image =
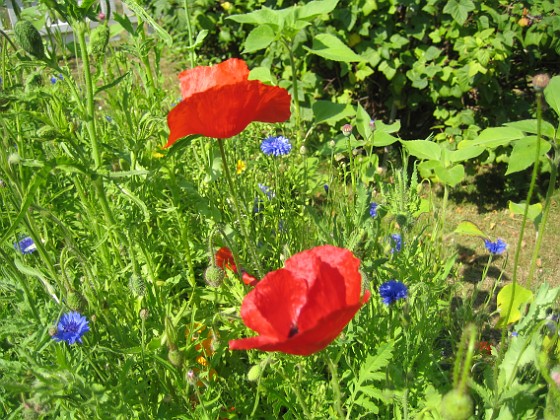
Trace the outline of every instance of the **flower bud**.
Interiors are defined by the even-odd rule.
[[[473,401],[467,393],[456,389],[450,391],[443,397],[441,405],[441,414],[444,419],[449,420],[466,420],[472,416],[474,409]]]
[[[257,381],[260,376],[262,371],[261,367],[259,364],[252,366],[249,370],[247,374],[247,379],[252,382]]]
[[[139,312],[139,316],[141,320],[146,321],[148,319],[149,315],[149,310],[145,308],[142,308]]]
[[[532,80],[532,82],[534,89],[538,92],[540,92],[544,90],[548,85],[550,81],[550,76],[547,74],[539,74],[535,76],[534,76]]]
[[[345,124],[342,128],[341,130],[343,134],[343,135],[347,137],[351,135],[353,127],[349,124]]]
[[[21,163],[21,156],[16,152],[12,153],[8,156],[8,163],[11,165],[19,165],[17,164]]]
[[[225,276],[225,272],[222,268],[212,265],[206,269],[204,274],[204,278],[207,284],[212,287],[220,287],[223,282]]]
[[[168,355],[168,359],[169,361],[174,367],[179,368],[182,366],[183,360],[183,355],[181,351],[176,348],[173,348],[169,350]]]

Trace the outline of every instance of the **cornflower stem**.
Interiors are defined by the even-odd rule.
[[[349,157],[350,175],[351,179],[352,191],[352,200],[355,201],[356,199],[356,186],[355,171],[354,158],[352,149],[351,144],[351,139],[352,135],[346,137],[347,141],[347,146]]]
[[[230,190],[231,196],[238,221],[245,240],[244,242],[247,246],[253,260],[254,267],[255,267],[260,278],[262,278],[264,272],[261,265],[253,242],[249,236],[246,224],[242,220],[240,208],[237,199],[235,187],[233,182],[231,176],[227,162],[223,140],[219,139],[216,139],[218,143],[222,161],[222,164]]]
[[[178,223],[183,245],[185,248],[185,256],[187,263],[189,285],[194,288],[196,286],[196,282],[194,268],[194,264],[192,258],[192,252],[190,244],[191,233],[188,219],[187,221],[183,220],[183,215],[179,211],[178,207],[174,206],[175,210],[174,212]],[[173,168],[168,171],[172,185],[176,187],[177,183]],[[176,188],[172,188],[172,194],[174,202],[179,204],[180,200]]]
[[[473,287],[473,292],[470,301],[471,302],[469,306],[472,309],[476,300],[478,293],[478,287],[479,283],[483,282],[487,276],[489,268],[492,262],[493,258],[493,254],[491,253],[490,252],[488,259],[488,260],[484,268],[482,273],[480,282],[476,282]]]
[[[516,288],[518,281],[517,275],[522,243],[527,223],[530,204],[535,187],[538,173],[540,156],[540,149],[542,110],[542,92],[537,92],[537,143],[535,153],[535,162],[534,164],[521,225],[515,251],[513,272],[512,275],[512,297],[509,303],[504,320],[501,332],[501,346],[499,346],[497,358],[494,367],[494,372],[495,389],[498,390],[498,371],[505,354],[506,347],[506,340],[508,321],[510,317],[515,296]],[[496,392],[494,397],[492,419],[496,418],[498,414],[498,409],[500,402],[500,393]]]
[[[345,417],[342,407],[342,397],[340,389],[338,376],[337,371],[337,367],[329,355],[325,353],[325,359],[330,373],[334,399],[333,404],[334,410],[337,414],[340,419],[346,418]]]
[[[95,116],[95,112],[93,82],[91,73],[89,57],[85,38],[86,26],[85,22],[78,22],[73,26],[78,42],[81,56],[86,93],[85,122],[86,128],[90,142],[92,159],[94,164],[94,170],[98,170],[102,164],[97,135]],[[119,248],[119,241],[114,236],[115,232],[118,236],[119,231],[114,229],[116,224],[107,198],[103,181],[102,176],[96,176],[92,182],[104,216],[109,229],[112,233],[113,246],[117,249]],[[124,264],[119,253],[114,253],[121,268]]]
[[[298,83],[296,64],[295,58],[291,42],[285,38],[283,38],[283,42],[288,51],[289,55],[290,65],[292,72],[292,89],[293,95],[294,111],[296,122],[296,142],[298,149],[302,144],[301,115],[299,102]]]

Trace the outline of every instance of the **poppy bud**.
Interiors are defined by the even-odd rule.
[[[255,365],[251,367],[247,374],[247,379],[252,382],[257,381],[261,374],[262,370],[260,365]]]
[[[43,59],[45,56],[43,42],[42,38],[39,32],[31,22],[23,20],[19,20],[14,27],[14,33],[16,41],[24,51],[39,59]]]
[[[149,313],[148,309],[144,308],[142,308],[139,312],[139,316],[141,320],[145,321],[149,317]]]
[[[441,414],[444,419],[449,420],[466,420],[472,416],[474,409],[473,402],[470,396],[467,393],[456,389],[450,391],[443,397],[441,405]]]
[[[169,361],[174,367],[179,368],[182,366],[183,360],[183,355],[181,351],[176,348],[173,348],[169,350],[168,355],[168,359]]]
[[[223,282],[225,275],[224,270],[217,266],[211,265],[205,270],[204,277],[207,284],[212,287],[219,287]]]
[[[70,291],[67,295],[66,299],[66,303],[69,309],[76,311],[80,311],[84,309],[85,304],[87,303],[84,298],[80,293],[74,291]]]

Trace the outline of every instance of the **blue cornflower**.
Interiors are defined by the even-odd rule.
[[[50,79],[51,84],[55,84],[56,83],[58,79],[55,77],[53,75]]]
[[[36,250],[36,245],[31,237],[27,236],[26,236],[14,244],[14,248],[19,251],[23,254],[30,254]]]
[[[402,248],[402,237],[399,233],[395,233],[390,235],[392,243],[391,253],[400,252]]]
[[[105,118],[108,123],[112,123],[113,121],[112,117],[108,115],[106,115]]]
[[[275,156],[286,155],[291,151],[292,147],[290,140],[283,136],[276,137],[272,136],[267,138],[262,142],[260,147],[262,152],[267,155],[271,155]]]
[[[377,210],[379,206],[377,203],[373,202],[370,204],[370,208],[369,213],[372,218],[375,218],[377,215]]]
[[[406,285],[399,281],[394,280],[390,280],[382,284],[379,288],[379,292],[383,300],[383,304],[389,305],[397,301],[397,300],[406,298],[408,294],[408,290]]]
[[[484,242],[486,249],[492,254],[497,255],[501,255],[507,249],[507,245],[506,242],[499,238],[498,238],[496,242],[493,242],[488,239],[485,239]]]
[[[57,331],[52,337],[57,341],[65,341],[69,344],[74,344],[75,342],[82,343],[82,337],[89,329],[87,318],[79,313],[74,311],[62,315],[57,327]]]
[[[324,184],[323,188],[324,188],[325,193],[328,194],[329,192],[329,186],[328,184]]]

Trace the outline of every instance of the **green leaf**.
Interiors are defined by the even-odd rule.
[[[358,104],[356,111],[356,126],[357,130],[363,139],[369,139],[372,133],[370,126],[371,117],[369,115],[361,105],[362,104]]]
[[[255,67],[250,70],[250,73],[248,79],[251,80],[258,80],[264,83],[270,84],[274,84],[277,82],[276,81],[271,72],[269,68],[265,67]]]
[[[467,221],[462,221],[453,232],[455,233],[463,235],[476,236],[483,238],[487,238],[487,235],[482,232],[473,222]]]
[[[529,206],[528,215],[527,217],[532,221],[535,222],[542,212],[542,203],[537,203]],[[509,201],[508,205],[509,211],[513,214],[520,215],[524,215],[526,203],[516,203]]]
[[[465,171],[463,165],[459,164],[451,167],[443,167],[443,165],[435,168],[435,173],[441,182],[452,187],[456,186],[458,184],[464,180],[465,176]]]
[[[362,57],[358,55],[347,46],[339,39],[335,36],[330,34],[318,34],[313,40],[313,49],[305,48],[310,52],[330,60],[344,62],[354,62],[363,61]]]
[[[322,14],[327,14],[333,11],[337,5],[339,0],[322,0],[318,1],[311,1],[296,9],[296,19],[310,20]]]
[[[165,43],[166,45],[171,46],[173,42],[171,35],[160,26],[146,11],[136,0],[122,0],[122,3],[126,4],[141,20],[147,23],[155,29],[155,30]]]
[[[453,18],[459,25],[463,25],[467,18],[469,12],[475,9],[474,3],[470,0],[449,0],[445,6],[443,10],[444,13],[450,14]]]
[[[283,16],[285,12],[273,10],[267,7],[264,7],[260,9],[249,13],[229,16],[227,18],[239,23],[245,23],[255,25],[270,25],[276,29],[280,29],[283,25]]]
[[[494,127],[483,130],[478,137],[472,140],[467,140],[461,141],[458,145],[458,149],[462,149],[473,146],[480,146],[490,150],[498,147],[507,145],[513,141],[525,137],[525,134],[520,130],[514,127]]]
[[[434,160],[436,161],[440,160],[442,149],[440,145],[432,141],[426,140],[401,140],[402,144],[410,154],[420,159]]]
[[[509,158],[508,168],[505,175],[521,171],[533,165],[535,162],[537,147],[537,136],[528,136],[514,143],[512,151]],[[551,147],[547,141],[541,139],[540,142],[539,158],[548,153]]]
[[[312,108],[316,124],[326,122],[330,124],[334,123],[343,119],[348,118],[354,115],[354,110],[351,105],[347,105],[335,103],[328,101],[320,100],[315,102],[312,106]]]
[[[466,161],[477,157],[484,152],[484,148],[476,146],[472,146],[474,147],[469,147],[462,149],[451,151],[447,151],[447,157],[448,161],[453,163]]]
[[[378,123],[376,121],[376,129],[374,132],[373,138],[372,142],[374,147],[384,147],[392,144],[398,141],[400,140],[398,138],[391,135],[387,132],[383,131],[379,131],[377,127]]]
[[[497,309],[500,314],[500,319],[498,322],[498,327],[504,326],[504,323],[508,325],[517,321],[521,318],[521,309],[533,301],[533,294],[530,290],[518,285],[508,284],[502,288],[498,294],[497,299]],[[508,318],[507,313],[510,307],[511,304],[511,311]]]
[[[115,86],[122,81],[122,80],[130,75],[130,71],[128,72],[127,72],[121,76],[113,80],[109,83],[105,85],[102,86],[95,91],[95,95],[96,95],[105,90]]]
[[[538,125],[536,119],[529,120],[524,120],[513,122],[503,124],[507,126],[516,128],[530,134],[538,134]],[[554,126],[550,123],[546,121],[541,121],[541,134],[552,139],[555,135],[555,131]]]
[[[271,26],[267,25],[260,25],[253,29],[248,35],[244,43],[245,48],[243,52],[246,53],[254,52],[263,49],[267,48],[275,39],[275,33]]]
[[[554,76],[550,81],[547,87],[545,88],[544,93],[545,98],[550,107],[554,110],[560,118],[560,76]]]

